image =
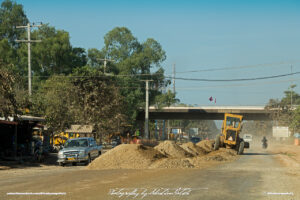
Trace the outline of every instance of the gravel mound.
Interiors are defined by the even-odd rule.
[[[207,155],[194,157],[190,159],[190,163],[196,168],[197,168],[201,167],[204,163],[215,162],[219,162],[232,161],[236,159],[237,158],[237,154],[235,150],[231,149],[227,149],[221,148],[217,151],[214,151],[208,154]]]
[[[87,168],[90,169],[143,169],[148,168],[155,160],[165,157],[161,153],[151,147],[147,147],[139,144],[122,144],[110,150],[99,157],[89,164]]]
[[[182,148],[186,151],[193,155],[194,156],[204,155],[208,152],[207,151],[199,146],[198,146],[191,142],[187,142],[189,143],[185,143],[179,146]]]
[[[214,140],[204,140],[199,142],[196,144],[196,145],[201,148],[206,152],[204,153],[209,153],[213,151]]]
[[[175,168],[179,169],[186,168],[194,168],[194,165],[187,159],[183,159],[173,158],[171,159],[162,159],[155,162],[150,166],[150,169],[163,168]]]
[[[87,166],[87,169],[94,169],[98,170],[105,169],[144,169],[167,168],[199,168],[203,166],[203,164],[234,160],[237,156],[236,151],[231,149],[227,149],[221,148],[217,151],[212,151],[213,141],[202,141],[196,144],[191,143],[186,143],[179,146],[173,141],[165,141],[154,147],[149,147],[138,144],[122,144],[108,151],[100,156]]]
[[[192,157],[193,155],[182,148],[173,141],[165,141],[154,147],[154,149],[158,151],[164,155],[168,157],[175,158],[183,158]]]

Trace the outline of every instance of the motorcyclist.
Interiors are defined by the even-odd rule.
[[[37,159],[39,161],[41,161],[42,157],[43,149],[43,144],[41,140],[38,140],[35,144],[34,156],[36,160]]]
[[[265,136],[263,136],[262,143],[263,143],[263,147],[266,148],[267,146],[267,140]]]

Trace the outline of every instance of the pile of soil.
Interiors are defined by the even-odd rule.
[[[186,151],[193,155],[194,156],[204,155],[208,152],[207,151],[199,146],[194,144],[195,143],[189,142],[187,143],[185,143],[179,146],[182,148]]]
[[[204,140],[199,142],[196,144],[196,145],[201,148],[205,150],[205,153],[209,153],[213,151],[214,140]]]
[[[151,147],[147,147],[140,144],[122,144],[107,152],[102,155],[96,159],[90,164],[89,163],[88,169],[143,169],[148,168],[155,160],[165,157],[161,153]]]
[[[186,143],[179,146],[173,141],[165,141],[154,147],[149,147],[138,144],[122,144],[106,152],[92,162],[87,168],[90,169],[144,169],[169,168],[199,168],[208,163],[214,163],[224,161],[230,161],[236,159],[236,150],[220,148],[218,151],[213,151],[213,141],[209,141],[205,140],[198,143],[196,145],[192,143]]]
[[[188,160],[190,159],[183,159],[174,158],[170,159],[161,159],[156,161],[149,167],[150,169],[163,168],[175,168],[179,169],[186,168],[194,168],[194,165]]]
[[[168,157],[175,158],[183,158],[192,157],[193,155],[182,148],[173,141],[165,141],[154,147],[154,149],[158,151],[164,155]]]
[[[208,155],[205,157],[203,158],[207,161],[229,161],[236,157],[237,154],[235,150],[229,149],[220,149],[219,151],[213,152]]]
[[[236,159],[237,158],[237,154],[235,150],[231,149],[220,148],[218,151],[214,151],[203,156],[198,156],[190,159],[191,164],[196,168],[202,167],[203,163],[206,163],[210,161],[221,162],[228,161],[232,161]]]

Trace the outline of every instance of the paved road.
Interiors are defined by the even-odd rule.
[[[250,151],[234,162],[222,164],[215,167],[203,169],[196,169],[148,170],[85,170],[84,167],[55,167],[48,169],[29,169],[1,172],[0,170],[0,199],[118,199],[122,200],[141,199],[149,200],[156,199],[162,199],[179,200],[183,199],[194,200],[214,200],[218,199],[222,200],[227,199],[233,200],[262,199],[275,200],[279,199],[290,200],[300,199],[300,193],[299,168],[291,168],[285,167],[279,162],[278,155],[272,155],[265,152],[260,152]],[[58,196],[8,196],[6,192],[66,192],[66,195]],[[121,188],[126,188],[122,191],[133,192],[127,195],[121,193],[117,193]],[[175,195],[174,190],[181,188]],[[114,189],[115,193],[108,193]],[[148,193],[152,191],[152,195]],[[133,196],[139,194],[139,196]]]

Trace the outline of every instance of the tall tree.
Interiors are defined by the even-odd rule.
[[[150,83],[150,87],[154,89],[150,91],[150,103],[153,103],[157,95],[161,94],[159,89],[169,84],[169,82],[164,80],[164,71],[161,64],[166,58],[165,52],[157,41],[151,38],[147,39],[145,42],[141,43],[133,35],[129,29],[125,27],[117,27],[105,34],[104,41],[104,47],[100,50],[90,49],[88,55],[90,63],[95,66],[103,64],[99,62],[99,58],[106,58],[114,61],[107,64],[106,72],[112,73],[115,75],[119,75],[118,78],[119,86],[121,86],[120,92],[125,98],[126,104],[128,107],[125,114],[134,122],[139,107],[145,106],[145,85],[142,80],[150,79],[155,80]]]
[[[0,40],[5,39],[7,39],[12,46],[16,45],[15,40],[19,38],[25,31],[24,29],[16,29],[16,26],[25,25],[29,22],[21,4],[17,4],[16,2],[9,0],[5,0],[1,3],[0,14]]]

